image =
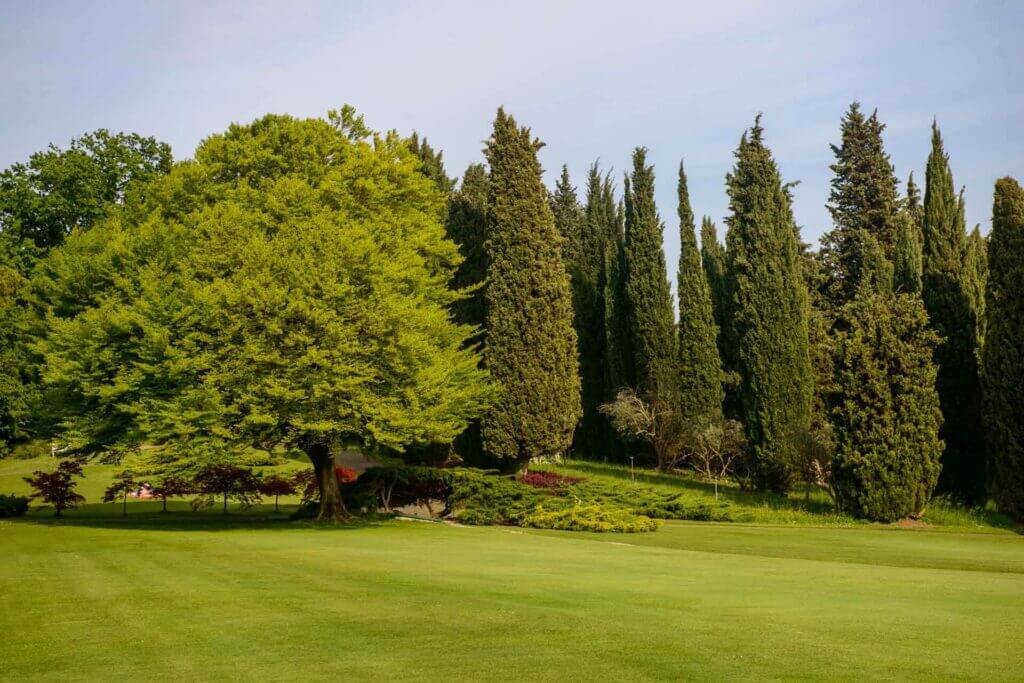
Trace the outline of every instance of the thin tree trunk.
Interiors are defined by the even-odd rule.
[[[328,446],[321,444],[313,443],[306,446],[305,451],[313,465],[318,485],[320,496],[320,507],[317,520],[335,522],[349,519],[349,515],[342,501],[334,465],[334,458]]]

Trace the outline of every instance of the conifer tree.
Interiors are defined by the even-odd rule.
[[[551,207],[556,227],[561,237],[562,258],[567,270],[572,278],[574,271],[579,265],[583,225],[583,210],[579,202],[576,189],[571,183],[567,166],[563,165],[553,193],[551,197]]]
[[[1024,391],[1024,246],[1024,191],[1014,178],[1001,178],[995,186],[992,228],[989,243],[989,274],[986,291],[987,332],[983,352],[984,409],[986,440],[990,456],[989,489],[1000,510],[1024,521]]]
[[[938,489],[966,502],[980,502],[984,493],[984,465],[980,421],[980,402],[976,347],[976,314],[973,309],[964,266],[967,236],[963,220],[963,201],[954,192],[953,179],[938,127],[933,122],[932,149],[927,163],[924,208],[924,223],[922,295],[931,323],[942,340],[934,352],[938,369],[937,385],[943,416],[943,425],[940,434],[945,444]]]
[[[488,237],[489,273],[486,295],[486,319],[487,341],[484,357],[487,369],[501,390],[494,408],[483,417],[482,432],[485,452],[511,466],[523,465],[531,459],[557,456],[568,450],[580,411],[580,385],[570,283],[560,254],[559,239],[541,176],[537,153],[543,143],[532,138],[529,128],[522,128],[500,107],[485,152],[491,170],[489,208],[492,218]]]
[[[663,248],[663,225],[657,211],[654,198],[654,169],[646,164],[646,148],[637,148],[633,155],[633,168],[626,207],[625,280],[637,388],[641,394],[656,390],[674,377],[676,345],[674,313]]]
[[[918,230],[910,211],[905,211],[900,213],[897,219],[897,231],[893,257],[894,277],[894,288],[897,292],[920,295],[922,284],[922,258],[921,247],[918,237]]]
[[[456,184],[456,180],[447,176],[443,160],[443,152],[439,150],[434,150],[425,137],[421,139],[415,130],[408,140],[410,147],[420,160],[422,164],[421,171],[434,182],[445,197],[450,195]]]
[[[604,293],[606,343],[605,359],[607,392],[605,400],[611,400],[617,391],[623,388],[635,386],[635,378],[625,277],[625,213],[624,202],[615,203],[612,181],[606,176],[602,185],[601,197],[605,212],[609,219],[606,229],[606,246],[603,264],[602,288]]]
[[[477,327],[480,331],[475,339],[483,342],[483,326],[485,321],[484,288],[488,264],[485,246],[487,235],[487,214],[489,183],[487,171],[482,164],[472,164],[466,169],[459,189],[452,194],[446,228],[447,237],[458,245],[463,261],[458,267],[452,281],[452,288],[460,289],[476,288],[467,298],[455,302],[453,308],[457,322]]]
[[[917,231],[918,244],[923,243],[923,232],[924,212],[920,190],[914,180],[914,175],[911,171],[907,179],[906,191],[906,198],[905,202],[906,208],[913,220],[913,223]]]
[[[715,323],[718,330],[719,348],[721,354],[726,322],[726,268],[724,248],[717,238],[715,225],[709,216],[703,216],[701,227],[701,254],[702,266],[709,286],[712,302]]]
[[[842,141],[840,146],[831,145],[837,161],[830,167],[834,174],[828,207],[836,227],[822,238],[823,253],[829,266],[827,272],[832,281],[825,286],[830,302],[837,307],[850,300],[857,291],[864,267],[865,235],[871,235],[882,248],[884,255],[891,259],[895,240],[895,217],[900,205],[897,188],[898,182],[888,155],[884,150],[882,136],[885,126],[878,120],[876,111],[866,118],[861,111],[859,103],[853,102],[841,121]]]
[[[740,377],[738,390],[739,410],[753,459],[753,483],[759,488],[785,492],[792,478],[794,457],[793,439],[809,428],[813,387],[808,344],[808,295],[788,188],[782,181],[776,165],[764,142],[759,115],[753,127],[742,136],[733,171],[726,177],[731,214],[727,220],[727,272],[732,301],[731,312],[732,337],[736,341],[737,367]]]
[[[831,480],[839,509],[856,516],[886,523],[923,512],[937,481],[942,444],[938,437],[941,414],[935,386],[936,370],[931,358],[938,336],[930,329],[924,307],[917,295],[884,293],[870,280],[862,282],[858,295],[840,310],[839,335],[834,366],[836,395],[831,413],[835,446]]]
[[[684,167],[680,161],[678,184],[678,211],[680,223],[680,254],[677,281],[679,316],[678,320],[679,404],[681,417],[690,425],[702,425],[720,418],[722,402],[721,365],[717,344],[717,328],[715,324],[710,289],[702,266]]]
[[[976,346],[980,354],[984,341],[986,323],[985,302],[985,288],[988,276],[988,242],[980,231],[980,226],[976,226],[968,238],[965,254],[965,274],[967,287],[971,302],[971,307],[975,314]]]

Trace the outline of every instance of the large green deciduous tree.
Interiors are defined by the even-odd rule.
[[[105,216],[111,205],[123,203],[134,188],[141,190],[149,180],[167,172],[171,165],[171,148],[165,143],[135,134],[114,133],[101,129],[72,140],[66,151],[52,145],[47,150],[33,154],[27,163],[15,164],[0,174],[0,232],[8,232],[45,250],[59,245],[75,228],[87,229]]]
[[[528,128],[520,128],[512,117],[499,108],[485,153],[490,167],[490,209],[492,218],[488,240],[489,269],[486,296],[486,366],[499,388],[500,396],[482,420],[483,449],[490,455],[511,466],[521,465],[532,459],[556,456],[568,450],[580,412],[580,385],[570,283],[562,258],[559,238],[548,201],[536,152],[543,144],[533,138]]]
[[[678,211],[680,223],[680,254],[677,278],[679,316],[678,323],[679,408],[682,419],[688,424],[699,427],[721,419],[722,398],[722,374],[710,288],[703,269],[696,237],[696,228],[690,203],[687,180],[684,167],[681,161],[678,179]]]
[[[730,212],[726,242],[732,331],[730,335],[736,345],[739,415],[744,424],[753,462],[753,483],[759,488],[786,491],[794,473],[794,441],[810,427],[813,382],[808,337],[809,302],[797,229],[792,215],[790,194],[763,139],[759,116],[753,127],[742,135],[734,168],[727,178]]]
[[[625,249],[625,289],[630,325],[636,388],[641,395],[664,388],[675,379],[676,333],[671,291],[668,279],[663,244],[663,224],[656,208],[654,196],[654,170],[646,161],[647,149],[637,148],[633,154],[633,170],[627,190]]]
[[[945,444],[938,489],[966,502],[980,503],[984,495],[984,451],[980,420],[980,391],[977,360],[977,313],[974,309],[964,262],[967,236],[964,223],[962,197],[954,192],[953,178],[938,127],[933,123],[931,152],[927,162],[924,213],[922,295],[931,323],[942,339],[934,354],[938,369],[937,385],[943,414],[942,438]]]
[[[1001,178],[995,185],[992,227],[989,239],[989,274],[986,291],[987,330],[983,352],[984,421],[990,462],[989,469],[989,490],[1000,509],[1020,520],[1024,520],[1024,191],[1014,178]]]
[[[839,509],[856,516],[886,522],[920,514],[929,500],[939,474],[942,444],[938,436],[941,414],[935,386],[936,370],[931,357],[939,337],[930,329],[923,305],[916,294],[893,294],[878,290],[872,282],[863,282],[858,295],[838,312],[839,330],[834,367],[836,392],[831,412],[835,449],[832,468],[832,483]]]
[[[77,450],[92,451],[156,442],[176,457],[209,461],[230,459],[241,444],[302,449],[314,465],[320,490],[320,518],[336,519],[344,515],[333,460],[335,449],[346,444],[387,451],[452,440],[479,411],[491,392],[475,353],[465,347],[471,328],[451,323],[449,308],[459,295],[448,286],[460,258],[455,244],[445,238],[440,218],[444,198],[405,142],[393,134],[372,136],[348,106],[325,121],[271,115],[205,139],[192,161],[180,164],[154,188],[144,207],[73,236],[37,270],[34,286],[47,307],[50,332],[37,346],[46,361],[44,377],[60,408],[64,439]]]

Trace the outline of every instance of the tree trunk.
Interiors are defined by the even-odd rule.
[[[316,519],[323,521],[330,521],[334,522],[347,520],[349,515],[342,501],[334,465],[334,458],[329,448],[322,444],[310,444],[305,447],[305,452],[312,462],[316,476],[320,495],[320,508]]]

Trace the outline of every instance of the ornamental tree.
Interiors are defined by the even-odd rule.
[[[62,460],[54,471],[48,472],[37,470],[32,476],[23,478],[36,492],[29,498],[42,500],[55,508],[55,516],[60,517],[65,509],[74,508],[86,499],[75,491],[77,484],[74,477],[84,477],[81,460],[71,458]]]
[[[199,508],[212,504],[213,497],[221,497],[223,502],[223,514],[227,514],[228,498],[238,501],[244,507],[248,507],[260,501],[261,491],[260,481],[250,468],[225,463],[204,465],[197,473],[192,481],[195,491],[202,495],[194,505]]]
[[[194,493],[194,486],[189,480],[183,477],[169,475],[162,478],[153,490],[153,494],[161,499],[162,503],[162,508],[161,512],[167,512],[167,499],[170,497],[185,496]]]
[[[282,495],[294,495],[296,492],[295,480],[277,475],[260,478],[259,487],[260,493],[265,496],[274,496],[275,513],[279,513],[279,497]]]
[[[231,460],[244,446],[299,448],[312,461],[320,490],[320,518],[336,520],[345,516],[334,471],[334,453],[344,445],[399,451],[411,445],[451,441],[482,408],[492,393],[475,351],[466,345],[473,328],[451,322],[449,308],[464,295],[448,287],[461,258],[455,244],[445,238],[441,217],[445,197],[421,170],[422,162],[396,134],[371,135],[354,111],[346,107],[326,121],[271,115],[205,139],[190,162],[181,163],[149,190],[145,206],[115,216],[56,250],[33,280],[50,328],[37,349],[45,358],[44,379],[58,400],[63,438],[76,450],[95,451],[145,442],[168,444],[170,453],[194,467]]]
[[[128,470],[124,470],[118,474],[112,484],[106,488],[102,501],[106,503],[112,503],[121,499],[123,515],[127,516],[127,497],[130,492],[135,491],[138,485],[132,472]]]

